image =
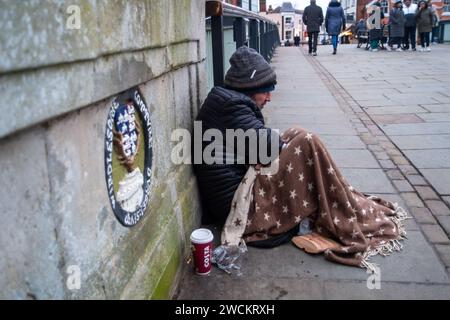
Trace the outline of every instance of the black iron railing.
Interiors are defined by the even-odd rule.
[[[215,86],[223,84],[224,76],[224,61],[225,57],[224,44],[224,30],[227,28],[233,28],[233,39],[236,44],[236,49],[244,45],[251,47],[257,51],[269,62],[272,58],[274,50],[280,43],[278,28],[276,24],[272,21],[255,13],[220,1],[206,1],[206,18],[209,20],[208,25],[211,29],[211,37],[214,84]]]

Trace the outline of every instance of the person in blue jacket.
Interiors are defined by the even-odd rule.
[[[336,0],[331,0],[328,6],[325,19],[325,25],[327,33],[332,37],[333,54],[337,54],[338,38],[341,31],[345,30],[346,21],[343,8],[342,8],[340,3]]]

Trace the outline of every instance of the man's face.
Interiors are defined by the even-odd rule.
[[[405,2],[404,0],[405,5],[409,7],[411,3],[411,1],[410,0],[406,0]]]
[[[252,99],[260,109],[263,109],[266,103],[271,101],[271,92],[267,92],[263,93],[257,93],[255,94],[251,97]]]

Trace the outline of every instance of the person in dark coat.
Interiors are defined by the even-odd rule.
[[[344,264],[375,270],[368,258],[380,252],[392,251],[392,247],[401,248],[398,242],[406,236],[402,221],[408,217],[405,211],[392,203],[373,196],[367,196],[353,188],[344,178],[324,144],[316,134],[299,126],[288,129],[281,135],[265,126],[261,110],[271,99],[271,93],[276,83],[276,74],[263,57],[253,49],[241,47],[230,58],[230,68],[225,76],[224,87],[213,87],[200,110],[197,119],[201,121],[204,132],[202,138],[196,137],[194,129],[194,168],[206,215],[225,222],[221,235],[221,244],[213,252],[214,260],[219,267],[229,270],[226,266],[229,257],[245,244],[252,245],[269,242],[272,247],[290,240],[299,247],[310,253],[324,253],[327,259]],[[223,136],[234,141],[237,131],[241,131],[241,135],[255,131],[266,134],[257,141],[245,141],[235,147],[223,142]],[[276,147],[264,161],[262,155],[269,144]],[[201,153],[202,157],[198,164],[195,157]],[[227,164],[219,163],[224,155]],[[247,159],[256,154],[258,159]],[[260,146],[260,142],[267,142],[266,146]],[[263,153],[256,152],[255,145]],[[208,154],[216,160],[211,162]],[[234,162],[242,157],[243,162]]]
[[[396,51],[404,51],[401,47],[403,38],[404,38],[405,20],[404,14],[402,10],[402,0],[397,0],[394,5],[390,12],[389,19],[390,26],[389,39],[389,43],[388,50],[394,50],[393,46],[396,44],[397,46]]]
[[[403,10],[405,18],[404,44],[404,50],[408,50],[411,42],[411,47],[412,51],[416,51],[416,23],[415,16],[417,9],[417,5],[411,2],[411,0],[404,0],[404,5]]]
[[[430,32],[432,31],[433,23],[433,16],[432,12],[428,6],[427,2],[423,0],[419,2],[419,7],[416,14],[416,21],[418,30],[420,37],[421,47],[421,51],[431,51],[429,47],[430,43]]]
[[[207,129],[218,129],[225,138],[227,129],[240,129],[245,130],[254,129],[261,134],[266,134],[267,142],[267,148],[270,150],[275,140],[280,147],[281,145],[279,135],[270,129],[265,127],[264,119],[261,110],[270,99],[276,83],[276,75],[265,59],[254,50],[244,46],[238,49],[230,59],[231,66],[225,77],[225,87],[214,87],[208,95],[199,112],[196,121],[201,121],[203,134]],[[199,165],[194,158],[194,169],[198,183],[203,206],[203,212],[202,223],[223,225],[229,213],[233,196],[249,167],[249,154],[251,150],[246,146],[244,153],[237,155],[245,160],[241,163],[208,164],[203,158]],[[225,150],[225,157],[234,157],[233,151]],[[202,142],[203,150],[212,142]],[[260,159],[256,160],[261,163]]]
[[[344,11],[340,3],[336,0],[332,0],[329,4],[326,14],[325,21],[326,30],[328,34],[332,37],[333,50],[333,54],[336,54],[337,50],[338,42],[338,37],[341,31],[345,30],[345,26],[346,22]]]
[[[324,19],[323,14],[322,8],[316,5],[316,0],[311,0],[310,5],[305,8],[302,18],[304,24],[307,26],[309,53],[315,56],[317,55],[317,43],[319,31]]]

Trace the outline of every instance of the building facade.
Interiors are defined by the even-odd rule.
[[[273,21],[277,24],[279,31],[281,43],[288,41],[293,44],[294,37],[298,36],[302,38],[303,33],[306,29],[302,21],[302,17],[303,11],[294,8],[291,2],[284,2],[282,5],[272,9],[272,6],[267,7],[265,11],[261,11],[259,14]],[[260,5],[262,10],[266,7],[264,1],[264,5]]]
[[[254,12],[259,12],[260,8],[260,1],[258,0],[224,0],[224,2],[229,3],[233,5],[241,7],[244,9]]]

